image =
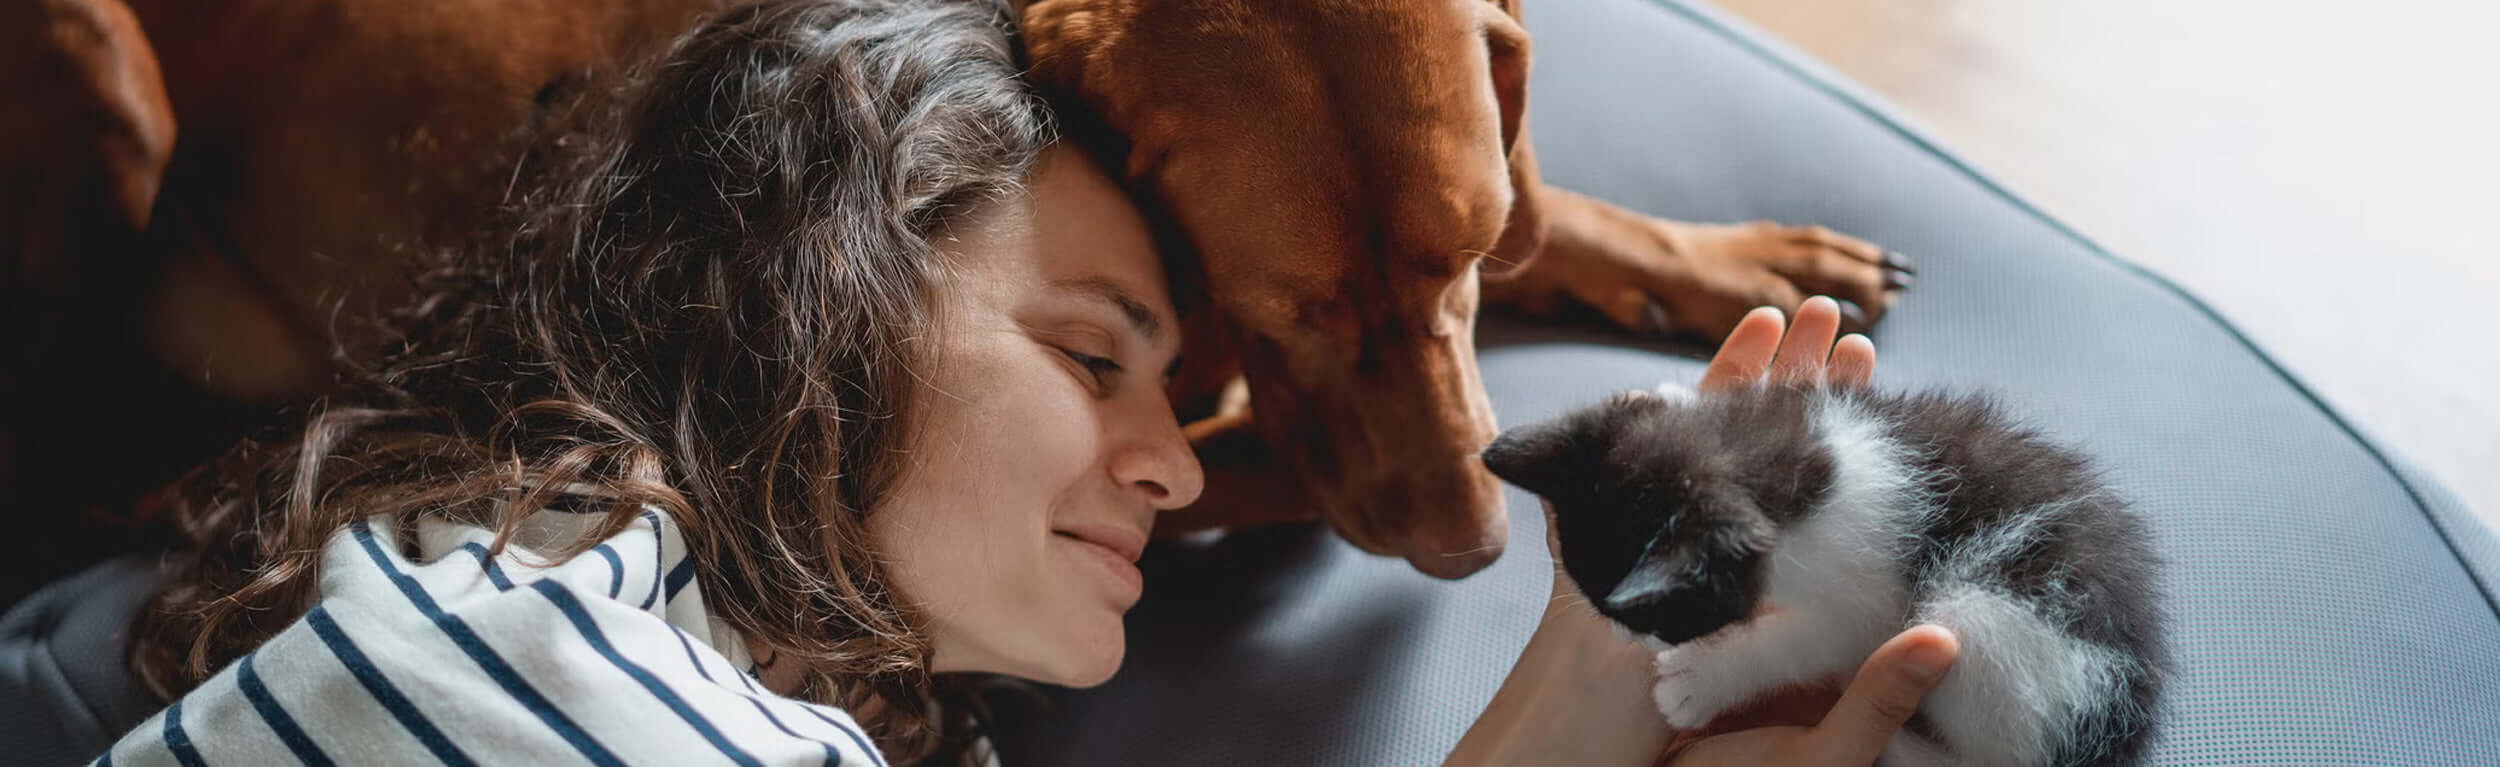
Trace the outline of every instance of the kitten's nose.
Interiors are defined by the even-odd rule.
[[[1663,601],[1680,585],[1676,577],[1678,571],[1686,568],[1688,560],[1672,551],[1653,550],[1642,553],[1633,567],[1602,600],[1610,609],[1630,609],[1643,603]]]
[[[1603,604],[1610,609],[1621,610],[1631,609],[1647,602],[1658,601],[1664,598],[1669,592],[1664,584],[1645,581],[1639,583],[1628,579],[1619,583],[1616,588],[1603,598]]]
[[[1630,628],[1670,644],[1681,644],[1745,619],[1752,609],[1755,599],[1742,589],[1674,577],[1680,569],[1677,557],[1647,557],[1598,602],[1601,613]]]

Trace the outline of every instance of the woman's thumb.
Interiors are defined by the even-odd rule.
[[[1814,729],[1809,747],[1813,764],[1854,765],[1870,764],[1879,756],[1895,732],[1916,712],[1921,701],[1944,677],[1959,652],[1958,641],[1948,629],[1930,624],[1911,628],[1886,642],[1870,656],[1835,706]]]

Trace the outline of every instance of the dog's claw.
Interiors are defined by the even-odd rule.
[[[1905,256],[1897,252],[1887,251],[1883,255],[1882,264],[1892,270],[1907,274],[1915,274],[1916,270],[1913,262]]]
[[[1865,310],[1856,302],[1844,299],[1834,299],[1839,306],[1841,317],[1841,326],[1844,332],[1861,332],[1870,326]]]
[[[1663,305],[1654,300],[1650,300],[1644,303],[1642,314],[1643,332],[1662,336],[1672,332],[1672,322],[1668,313]]]

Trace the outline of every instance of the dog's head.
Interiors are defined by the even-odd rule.
[[[1208,294],[1237,345],[1260,434],[1343,536],[1369,551],[1404,556],[1425,573],[1451,578],[1471,573],[1498,557],[1508,532],[1497,483],[1475,457],[1496,429],[1478,377],[1472,337],[1480,274],[1513,270],[1532,252],[1541,233],[1522,197],[1532,182],[1521,132],[1528,41],[1507,8],[1489,0],[1349,0],[1279,3],[1250,0],[1038,0],[1026,8],[1023,25],[1037,80],[1072,92],[1128,141],[1127,169],[1195,250]]]

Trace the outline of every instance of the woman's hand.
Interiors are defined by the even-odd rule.
[[[1840,322],[1839,305],[1830,298],[1816,296],[1800,305],[1794,325],[1784,322],[1782,313],[1775,307],[1760,307],[1747,314],[1728,336],[1706,370],[1698,386],[1705,391],[1716,391],[1767,380],[1787,384],[1827,384],[1855,387],[1869,383],[1876,361],[1874,346],[1864,335],[1852,334],[1834,341]]]
[[[1567,575],[1558,566],[1553,577],[1553,592],[1535,632],[1493,698],[1445,762],[1445,767],[1488,765],[1576,765],[1638,767],[1654,764],[1676,735],[1650,700],[1655,678],[1654,653],[1624,637],[1582,597]],[[1549,516],[1548,550],[1556,545]]]
[[[1921,625],[1899,634],[1877,649],[1862,666],[1844,693],[1812,725],[1769,725],[1733,730],[1712,729],[1679,737],[1663,763],[1677,767],[1701,767],[1717,765],[1870,765],[1880,755],[1898,729],[1914,714],[1923,698],[1943,677],[1959,650],[1952,633],[1936,625]]]

